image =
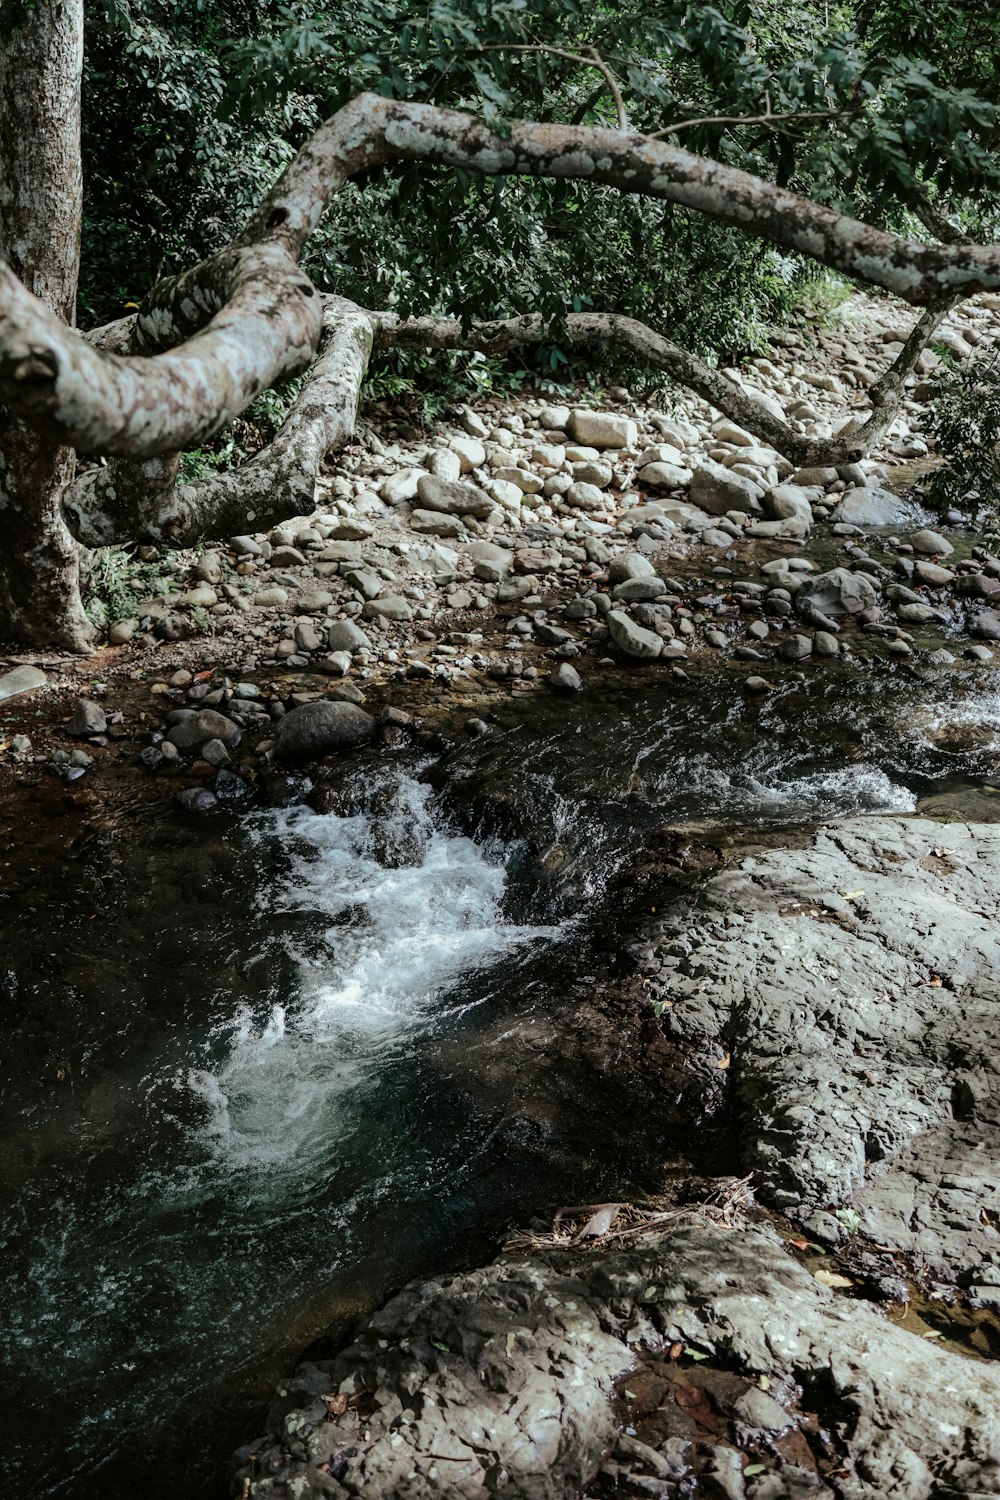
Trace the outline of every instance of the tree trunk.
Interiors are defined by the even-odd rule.
[[[27,288],[68,325],[75,321],[81,212],[80,101],[83,37],[83,0],[38,0],[36,5],[25,4],[0,45],[0,251]],[[0,407],[0,636],[82,652],[93,642],[94,632],[84,613],[80,593],[80,548],[66,529],[61,500],[75,473],[74,451],[54,444]]]

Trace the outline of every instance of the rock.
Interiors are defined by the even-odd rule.
[[[379,488],[379,496],[387,505],[394,506],[414,500],[418,494],[418,483],[425,471],[413,467],[409,467],[390,476],[383,480]]]
[[[867,486],[846,491],[833,514],[834,522],[859,526],[905,526],[923,518],[925,514],[920,506],[883,488],[876,486]]]
[[[429,454],[425,461],[428,472],[434,476],[448,482],[453,482],[458,480],[462,470],[461,460],[458,453],[449,448],[436,450]]]
[[[610,636],[615,645],[628,656],[640,659],[654,659],[662,653],[663,642],[659,635],[638,625],[622,610],[612,610],[607,616],[607,624]]]
[[[466,550],[466,554],[473,563],[473,573],[476,578],[489,582],[499,582],[509,574],[513,565],[513,557],[510,551],[494,544],[480,541],[471,544]]]
[[[413,619],[413,609],[407,601],[397,596],[381,596],[374,598],[368,599],[363,607],[363,616],[367,619],[375,619],[379,617],[394,621],[404,621]]]
[[[922,559],[916,562],[914,569],[914,576],[917,581],[935,588],[943,587],[955,579],[955,575],[953,571]],[[994,587],[989,591],[1000,590],[1000,580],[989,580]],[[977,579],[986,575],[971,575]],[[965,593],[964,589],[960,588],[955,591]]]
[[[230,548],[237,556],[249,558],[263,558],[265,554],[261,545],[250,535],[232,537],[230,541]]]
[[[756,447],[758,440],[752,435],[733,421],[724,417],[714,423],[711,431],[718,441],[739,446]]]
[[[599,449],[615,449],[636,447],[638,440],[638,430],[635,421],[618,413],[600,412],[579,408],[570,415],[569,433],[579,443]]]
[[[66,727],[69,734],[78,737],[86,737],[104,734],[107,728],[107,717],[102,707],[94,701],[80,698],[75,706],[74,712]]]
[[[371,536],[373,530],[372,525],[359,517],[338,515],[328,529],[327,536],[328,542],[345,541],[361,542]]]
[[[794,634],[784,641],[781,647],[781,655],[783,659],[790,661],[796,661],[804,659],[812,655],[813,651],[813,641],[811,637],[801,634]]]
[[[494,510],[494,501],[490,496],[476,486],[466,481],[448,481],[426,473],[418,480],[417,493],[425,509],[456,516],[471,515],[478,519],[484,519]]]
[[[441,512],[416,508],[410,513],[409,522],[411,529],[417,533],[448,538],[465,536],[466,528],[459,517]]]
[[[577,692],[581,690],[583,685],[579,674],[569,662],[563,662],[550,672],[549,681],[556,690],[567,692]]]
[[[138,618],[130,617],[113,622],[109,631],[109,640],[112,645],[123,645],[133,638],[139,628],[140,622]]]
[[[253,604],[264,607],[278,607],[287,604],[289,596],[287,590],[279,586],[274,586],[260,591],[253,596]]]
[[[304,566],[306,561],[305,557],[299,549],[291,545],[280,545],[275,548],[270,561],[273,567],[295,567]]]
[[[567,488],[564,498],[567,504],[579,509],[590,511],[604,509],[604,496],[602,490],[592,484],[581,481],[576,481]]]
[[[667,592],[665,583],[658,576],[630,578],[615,586],[612,596],[617,600],[636,603],[656,600]]]
[[[805,488],[816,487],[824,488],[837,482],[839,476],[836,467],[805,467],[795,471],[791,477],[793,485]]]
[[[200,757],[211,765],[217,767],[225,766],[230,760],[228,750],[222,740],[213,738],[203,744],[200,750]]]
[[[565,431],[569,426],[571,413],[568,406],[545,405],[540,409],[538,419],[539,425],[544,431]]]
[[[796,608],[800,614],[815,613],[834,618],[858,614],[874,605],[878,597],[876,588],[866,575],[853,573],[841,567],[807,578],[797,590],[795,597]]]
[[[840,646],[836,636],[827,631],[817,630],[813,638],[813,654],[817,656],[832,657],[839,655]]]
[[[641,554],[632,552],[613,559],[609,565],[609,577],[612,584],[619,584],[629,579],[640,578],[651,578],[656,576],[656,570],[649,558]]]
[[[236,746],[241,740],[241,730],[235,722],[213,709],[204,709],[172,725],[166,737],[167,741],[183,754],[192,753],[199,750],[211,739],[218,739],[227,747]]]
[[[460,419],[467,432],[475,439],[482,440],[488,438],[489,430],[486,424],[478,414],[467,406],[461,412]]]
[[[757,508],[757,487],[752,481],[710,460],[706,460],[693,474],[689,495],[692,504],[711,515],[721,516],[732,510],[749,512]]]
[[[560,1500],[583,1493],[669,1499],[696,1494],[720,1500],[802,1500],[839,1491],[853,1500],[925,1500],[936,1494],[971,1500],[997,1494],[1000,1465],[1000,1377],[991,1362],[972,1360],[897,1326],[864,1300],[839,1296],[821,1283],[766,1227],[717,1227],[698,1219],[638,1248],[504,1256],[486,1268],[413,1281],[376,1313],[362,1316],[349,1344],[333,1358],[304,1363],[281,1383],[262,1438],[234,1455],[229,1492],[254,1500],[335,1495],[327,1474],[344,1494],[378,1500],[507,1495],[512,1500]],[[709,1354],[705,1369],[722,1368],[738,1432],[752,1434],[769,1471],[743,1481],[743,1455],[695,1430],[707,1469],[695,1478],[690,1440],[657,1438],[657,1450],[623,1430],[622,1402],[608,1400],[622,1372],[650,1387],[643,1351],[665,1351],[671,1344]],[[789,1459],[772,1437],[796,1425],[782,1403],[802,1387],[809,1391],[818,1430],[836,1432],[836,1456],[849,1480],[830,1482],[800,1463],[806,1437]],[[350,1404],[339,1414],[330,1395],[365,1391],[364,1422]],[[698,1390],[696,1378],[684,1372],[678,1386]]]
[[[206,788],[202,787],[183,788],[175,794],[175,801],[184,812],[202,815],[212,812],[218,806],[216,796]]]
[[[371,638],[357,625],[352,620],[338,620],[330,623],[326,629],[326,646],[332,652],[346,652],[352,654],[360,650],[371,650]]]
[[[360,562],[362,558],[362,548],[357,540],[330,540],[319,555],[318,562]]]
[[[929,529],[922,529],[911,536],[910,541],[915,552],[925,556],[950,556],[954,550],[953,545],[937,532]]]
[[[451,439],[449,445],[460,461],[460,472],[465,473],[484,464],[486,460],[486,451],[483,443],[473,436],[458,436]]]
[[[669,462],[650,462],[640,469],[637,476],[640,483],[649,488],[660,490],[671,490],[685,488],[692,482],[693,470]]]
[[[319,629],[312,622],[295,625],[294,638],[295,644],[298,650],[305,653],[311,653],[321,649],[323,642],[323,637]]]
[[[34,691],[48,683],[47,675],[40,669],[32,666],[20,666],[0,675],[0,701]]]
[[[803,1220],[812,1212],[850,1205],[871,1241],[909,1254],[937,1275],[959,1280],[996,1251],[993,1221],[1000,1199],[992,1164],[1000,1147],[1000,1097],[998,1091],[1000,936],[994,917],[1000,888],[1000,825],[962,822],[956,830],[938,821],[884,817],[850,819],[813,833],[805,847],[765,850],[701,887],[699,921],[679,906],[661,921],[653,944],[659,983],[674,1001],[674,1039],[702,1057],[706,1071],[721,1043],[738,1050],[741,1072],[734,1098],[742,1154],[768,1202]],[[817,962],[836,983],[822,995],[815,982]],[[734,910],[740,913],[738,931],[724,925]],[[727,1028],[739,1006],[738,1035]]]
[[[557,548],[541,546],[537,547],[518,549],[513,556],[515,573],[523,574],[544,573],[561,568],[563,560],[561,552]]]
[[[337,752],[351,750],[367,743],[375,736],[376,722],[371,716],[352,703],[317,700],[292,709],[279,721],[274,738],[274,757],[283,764],[295,764]]]
[[[810,493],[800,486],[789,484],[784,484],[770,488],[763,497],[763,508],[768,515],[778,520],[797,519],[803,521],[807,530],[813,525],[812,503]]]
[[[214,607],[219,601],[215,589],[206,583],[204,583],[187,591],[181,595],[177,602],[182,607],[206,609]]]
[[[965,598],[989,598],[1000,592],[1000,579],[982,573],[962,575],[955,579],[954,591],[957,596]],[[922,577],[926,569],[933,568],[935,572],[946,574],[950,579],[955,577],[949,570],[922,561],[917,563],[914,570],[915,576]]]
[[[985,609],[969,617],[968,625],[969,633],[977,638],[995,641],[1000,641],[1000,614],[993,610]]]

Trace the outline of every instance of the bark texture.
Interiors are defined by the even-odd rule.
[[[373,342],[373,317],[343,298],[323,298],[323,329],[319,354],[275,440],[239,469],[202,481],[163,489],[160,460],[108,466],[83,475],[67,501],[74,532],[90,547],[142,538],[188,545],[197,540],[219,539],[274,524],[288,517],[305,513],[313,508],[315,481],[327,453],[344,445],[353,434],[360,392]],[[136,477],[127,492],[122,490],[120,476],[124,469]]]
[[[57,326],[63,329],[75,316],[82,192],[79,140],[83,27],[82,0],[41,0],[0,43],[0,288],[0,308],[8,280]],[[0,631],[26,642],[85,650],[94,637],[80,599],[79,550],[65,524],[61,499],[75,472],[75,454],[67,444],[49,442],[17,415],[0,407]]]

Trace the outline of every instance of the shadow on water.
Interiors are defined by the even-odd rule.
[[[691,692],[623,685],[581,703],[547,699],[505,708],[496,732],[428,764],[400,755],[353,775],[353,801],[341,817],[301,808],[190,828],[167,813],[69,836],[50,829],[5,831],[1,982],[6,1002],[0,1189],[3,1198],[2,1345],[10,1357],[5,1466],[10,1491],[26,1497],[213,1496],[227,1451],[253,1430],[255,1411],[300,1350],[416,1274],[490,1254],[504,1228],[567,1199],[608,1195],[654,1171],[664,1152],[638,1096],[631,1106],[627,1056],[595,1074],[559,1036],[604,981],[629,924],[628,875],[655,828],[698,820],[721,829],[790,825],[854,811],[910,810],[931,795],[988,799],[999,768],[1000,693],[989,676],[914,685],[898,675],[865,682],[836,673],[754,703],[722,672]],[[524,1067],[537,1032],[539,1068]]]

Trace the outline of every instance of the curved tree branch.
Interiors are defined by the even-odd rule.
[[[82,451],[145,457],[198,445],[232,420],[262,389],[301,370],[313,354],[321,330],[321,305],[314,288],[281,245],[264,245],[226,252],[195,271],[202,279],[192,283],[183,305],[193,325],[200,317],[205,326],[177,348],[154,357],[111,355],[72,330],[27,291],[4,262],[0,260],[0,398],[16,414],[53,439]],[[172,314],[154,309],[150,321],[172,331],[177,324]]]
[[[129,465],[136,478],[124,491],[115,477],[122,464],[82,474],[65,505],[73,532],[87,545],[101,546],[143,537],[182,545],[223,538],[273,525],[291,516],[310,513],[314,507],[314,483],[327,452],[344,446],[354,432],[360,391],[374,339],[371,316],[344,298],[324,297],[321,350],[275,440],[239,468],[208,479],[165,489],[155,468],[162,460],[151,460],[148,487],[142,484],[144,466]]]
[[[292,161],[237,240],[238,245],[277,240],[297,256],[330,199],[348,177],[394,159],[422,161],[495,175],[521,175],[590,180],[616,189],[672,201],[814,259],[841,272],[883,287],[916,306],[939,301],[943,296],[1000,288],[1000,246],[924,244],[872,227],[742,171],[641,134],[586,126],[514,122],[507,137],[491,130],[478,117],[429,105],[359,95],[323,125]]]
[[[883,287],[918,305],[1000,285],[1000,246],[921,244],[875,229],[735,169],[641,135],[582,126],[516,123],[507,138],[491,130],[477,117],[437,107],[360,95],[343,108],[303,147],[232,247],[153,291],[137,318],[136,333],[143,349],[155,351],[187,338],[178,348],[154,357],[115,358],[72,332],[34,298],[0,261],[0,398],[31,425],[78,449],[143,458],[201,443],[239,413],[262,388],[302,368],[315,348],[321,322],[318,300],[294,261],[333,193],[351,175],[396,158],[482,171],[582,179],[677,202]]]

